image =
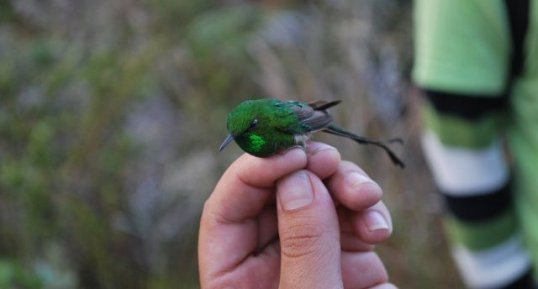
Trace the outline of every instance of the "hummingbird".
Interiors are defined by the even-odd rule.
[[[256,100],[246,100],[237,105],[227,116],[227,129],[229,134],[220,146],[218,151],[221,151],[234,140],[243,151],[258,157],[269,157],[281,151],[297,146],[305,147],[311,133],[319,131],[334,135],[348,138],[360,144],[373,145],[381,148],[386,152],[393,163],[404,169],[404,164],[384,142],[359,136],[345,130],[336,125],[332,117],[326,110],[342,102],[340,100],[328,101],[321,100],[308,103],[297,101],[290,101],[275,99],[258,99]],[[389,139],[387,143],[404,143],[400,138]]]

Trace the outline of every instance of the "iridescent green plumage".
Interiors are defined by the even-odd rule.
[[[308,134],[308,128],[301,121],[300,114],[295,112],[306,109],[305,104],[298,102],[285,102],[274,99],[262,99],[260,100],[248,100],[241,103],[228,115],[227,124],[227,128],[233,138],[240,147],[246,152],[256,156],[263,157],[271,156],[281,150],[292,147],[296,145],[302,145],[298,141],[297,136]]]
[[[384,149],[395,164],[404,167],[404,165],[385,144],[379,141],[370,140],[350,133],[334,125],[332,116],[325,110],[341,102],[337,101],[328,102],[322,101],[307,103],[295,101],[284,101],[276,99],[261,99],[257,100],[248,100],[241,103],[229,113],[227,120],[227,129],[230,134],[218,150],[224,149],[233,139],[247,153],[260,157],[268,157],[282,150],[288,149],[294,146],[304,146],[310,132],[321,131],[352,139],[361,144],[372,144]],[[393,141],[402,142],[398,139]]]

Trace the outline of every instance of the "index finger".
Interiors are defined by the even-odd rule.
[[[261,214],[269,196],[273,193],[276,180],[287,174],[305,167],[307,162],[305,152],[300,149],[293,149],[269,158],[261,159],[245,154],[235,161],[224,174],[216,186],[212,194],[205,204],[201,219],[198,247],[200,274],[200,279],[204,281],[216,276],[222,276],[223,272],[230,272],[235,268],[257,249],[258,245],[259,227],[256,217]]]
[[[234,222],[241,222],[242,220],[256,216],[262,209],[271,192],[276,180],[294,171],[304,168],[307,163],[307,158],[305,152],[301,149],[295,148],[269,158],[260,158],[245,154],[236,160],[228,169],[217,184],[212,194],[207,202],[205,209],[210,211],[212,215],[223,219],[219,221]]]

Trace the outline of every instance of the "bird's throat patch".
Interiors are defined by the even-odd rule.
[[[260,151],[262,147],[262,146],[266,144],[266,140],[262,137],[259,135],[255,134],[251,134],[249,137],[249,142],[251,146],[251,148],[255,151]]]

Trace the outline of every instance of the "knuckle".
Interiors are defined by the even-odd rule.
[[[286,231],[280,233],[281,251],[282,255],[291,258],[298,258],[314,254],[319,251],[323,246],[323,229],[318,225],[301,225],[290,226]]]

